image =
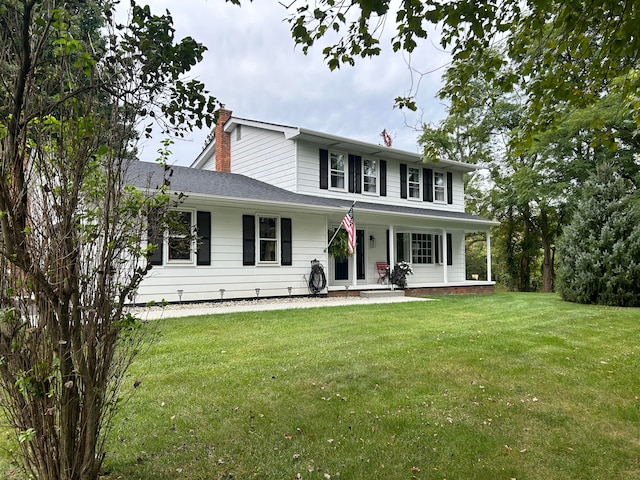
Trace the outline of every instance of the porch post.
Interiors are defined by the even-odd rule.
[[[487,281],[491,281],[492,277],[491,266],[491,245],[490,234],[490,230],[487,230],[486,234],[487,254]]]
[[[444,260],[443,263],[443,280],[446,285],[448,282],[448,256],[447,231],[443,228],[442,235],[443,242],[442,249],[442,256]]]
[[[358,263],[357,256],[357,242],[354,246],[354,248],[352,258],[352,284],[355,288],[357,285],[357,261]]]
[[[389,244],[389,267],[390,271],[393,270],[395,262],[394,263],[395,255],[395,237],[393,225],[389,225],[389,236],[388,240]]]

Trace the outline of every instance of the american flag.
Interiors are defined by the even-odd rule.
[[[348,249],[350,254],[353,254],[355,245],[355,236],[356,230],[353,211],[353,205],[349,210],[342,221],[343,226],[348,235]]]

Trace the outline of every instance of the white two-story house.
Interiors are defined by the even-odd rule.
[[[280,125],[235,117],[229,110],[221,110],[219,120],[207,145],[190,167],[173,167],[171,190],[186,194],[187,199],[180,207],[182,220],[197,230],[198,239],[185,248],[175,248],[182,240],[168,231],[154,242],[161,245],[152,259],[154,267],[139,288],[136,302],[159,301],[197,301],[244,298],[308,295],[311,261],[318,260],[324,268],[326,287],[319,293],[331,295],[356,294],[361,291],[393,288],[379,276],[380,263],[391,267],[403,260],[412,265],[413,275],[408,277],[407,295],[445,293],[484,293],[492,291],[489,228],[497,222],[464,213],[464,174],[474,171],[475,167],[462,162],[441,161],[436,163],[424,162],[421,155],[302,128]],[[356,229],[356,249],[347,260],[335,260],[327,252],[328,239],[353,204]],[[465,264],[465,233],[486,232],[488,279],[467,280]],[[134,161],[130,174],[139,187],[162,180],[162,169],[154,164]]]

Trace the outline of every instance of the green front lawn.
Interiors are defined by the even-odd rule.
[[[161,321],[162,337],[133,367],[130,381],[143,380],[115,423],[106,464],[107,479],[390,479],[640,479],[640,310],[573,305],[546,294],[507,294],[441,297],[429,302],[222,315]]]

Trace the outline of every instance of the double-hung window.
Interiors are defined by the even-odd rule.
[[[408,194],[409,198],[413,198],[420,199],[421,195],[420,184],[421,186],[420,177],[420,169],[413,167],[408,167]]]
[[[345,155],[341,153],[330,152],[330,184],[331,188],[345,190]]]
[[[368,159],[364,159],[363,166],[363,189],[364,193],[373,194],[377,194],[378,165],[378,163],[376,160]]]
[[[179,264],[183,265],[194,264],[200,266],[211,266],[211,212],[207,211],[183,210],[170,211],[164,218],[158,218],[158,212],[150,212],[148,219],[147,241],[155,247],[149,253],[149,260],[152,265],[164,265]]]
[[[242,264],[246,266],[251,265],[279,265],[288,266],[293,264],[292,222],[290,218],[284,218],[268,215],[242,215]]]
[[[446,196],[446,181],[444,172],[439,172],[435,171],[433,175],[434,189],[434,201],[439,202],[445,202]]]
[[[168,262],[185,263],[192,263],[194,250],[193,245],[194,241],[193,234],[193,212],[189,211],[176,211],[171,217],[167,235],[168,257]]]
[[[276,263],[279,261],[278,256],[278,222],[278,218],[274,217],[258,216],[259,250],[259,263]]]

